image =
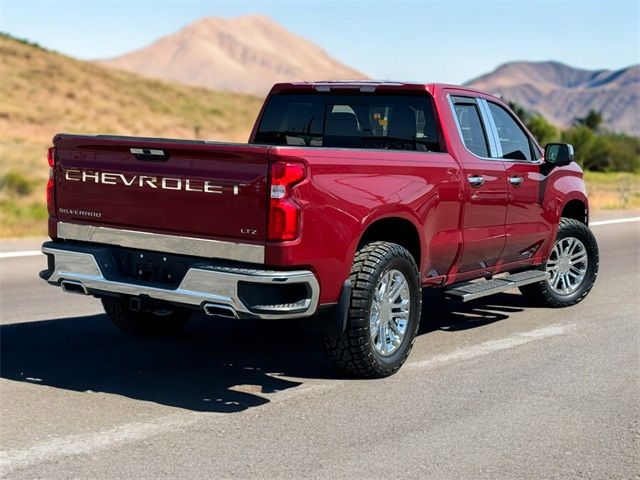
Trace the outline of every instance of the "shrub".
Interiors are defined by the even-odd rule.
[[[529,112],[517,104],[509,102],[510,107],[520,118],[542,146],[559,140],[564,143],[569,143],[574,146],[576,162],[581,165],[584,169],[599,172],[619,171],[624,172],[640,172],[640,138],[627,135],[608,132],[603,124],[603,118],[599,112],[592,110],[584,117],[576,119],[573,126],[561,132],[553,125],[540,115]]]
[[[19,172],[12,170],[4,175],[0,180],[0,190],[6,191],[11,195],[26,196],[32,193],[34,189],[34,184],[32,182]]]
[[[526,126],[543,147],[548,143],[557,142],[560,138],[558,129],[544,118],[539,115],[534,115],[526,121]]]

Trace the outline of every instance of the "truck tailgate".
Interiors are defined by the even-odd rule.
[[[268,157],[268,147],[260,146],[128,137],[59,135],[53,140],[56,148],[55,183],[56,218],[60,221],[185,236],[264,243],[266,234]]]

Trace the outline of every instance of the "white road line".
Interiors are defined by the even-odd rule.
[[[60,457],[70,455],[86,454],[123,444],[140,441],[152,436],[171,430],[188,426],[197,422],[201,414],[195,413],[181,413],[163,417],[149,422],[140,422],[125,424],[109,430],[51,438],[26,449],[5,451],[0,453],[0,476],[4,476],[9,472],[17,468],[22,468],[37,463],[55,460]]]
[[[0,252],[0,259],[5,258],[15,258],[24,257],[37,256],[42,255],[42,252],[38,250],[30,250],[26,251],[18,251],[4,252]]]
[[[205,413],[191,412],[170,415],[146,422],[129,423],[107,430],[50,438],[24,449],[0,451],[0,476],[4,476],[11,471],[37,463],[53,461],[65,456],[86,454],[144,440],[166,432],[202,423],[203,418],[209,418],[215,415],[224,418],[229,414],[214,412]],[[566,333],[574,328],[575,324],[568,325],[554,325],[521,333],[502,339],[488,341],[459,349],[447,354],[441,354],[426,360],[407,363],[401,372],[412,368],[433,367],[448,363],[471,359],[498,351],[516,347],[534,341]],[[271,401],[263,406],[270,404],[284,402],[310,394],[317,395],[325,391],[331,390],[347,382],[342,380],[325,384],[311,384],[285,390],[274,395],[261,395]]]
[[[204,413],[198,412],[189,412],[170,415],[146,422],[135,422],[122,425],[106,430],[50,438],[24,449],[0,451],[0,476],[4,476],[11,471],[37,463],[53,461],[65,456],[87,454],[121,445],[138,442],[166,432],[202,423],[203,418],[209,418],[214,415],[223,418],[228,414],[213,412]],[[471,359],[498,351],[516,347],[534,341],[566,333],[574,328],[575,324],[568,325],[554,325],[521,333],[502,339],[488,341],[459,349],[447,354],[441,354],[426,360],[407,363],[401,372],[405,369],[425,367],[433,367],[448,363]],[[265,405],[283,402],[311,394],[315,395],[335,388],[347,382],[336,381],[325,384],[313,384],[285,390],[274,395],[263,395],[271,401]]]
[[[449,353],[438,355],[426,360],[407,363],[404,367],[415,368],[433,367],[446,363],[471,359],[498,351],[513,348],[527,343],[545,338],[563,334],[573,329],[576,325],[572,324],[570,325],[553,325],[535,330],[520,333],[513,336],[501,339],[487,341],[479,344],[461,348]]]
[[[640,222],[640,217],[628,217],[630,218],[625,218],[608,220],[591,222],[588,224],[591,226],[596,226],[616,224],[627,223]]]
[[[197,424],[201,425],[204,419],[214,416],[225,418],[229,414],[218,412],[189,412],[169,415],[145,422],[134,422],[122,425],[106,430],[50,438],[24,449],[0,451],[0,477],[4,477],[13,470],[35,464],[51,461],[55,461],[61,457],[83,454],[88,454],[118,446],[145,440],[151,437]],[[273,394],[254,394],[270,400],[266,405],[283,402],[310,394],[315,395],[334,388],[344,382],[339,381],[326,384],[312,384],[284,390]]]

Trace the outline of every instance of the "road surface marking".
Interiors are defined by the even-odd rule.
[[[589,226],[596,226],[616,224],[625,223],[640,222],[640,217],[628,217],[630,218],[625,218],[608,220],[600,221],[590,222]]]
[[[204,419],[214,417],[225,418],[230,414],[217,412],[191,412],[168,415],[146,422],[135,422],[118,426],[111,429],[52,438],[35,444],[30,447],[23,449],[0,451],[0,476],[4,476],[12,470],[43,462],[54,461],[64,456],[87,454],[125,444],[134,443],[170,431],[202,423]],[[411,368],[436,366],[457,361],[466,360],[522,345],[537,340],[563,334],[573,329],[575,324],[568,325],[554,325],[521,333],[502,339],[489,341],[456,350],[450,353],[438,355],[427,360],[406,363],[400,373]],[[343,379],[324,384],[313,384],[287,389],[273,394],[259,395],[271,401],[263,405],[284,402],[310,394],[317,395],[346,383]]]
[[[26,257],[42,255],[42,252],[38,250],[29,250],[27,251],[18,251],[4,252],[0,252],[0,259],[5,258],[11,258]]]
[[[446,363],[471,359],[498,351],[509,349],[534,341],[563,334],[573,329],[576,325],[573,324],[569,325],[553,325],[535,330],[519,333],[513,336],[501,339],[488,341],[475,345],[460,348],[452,352],[435,356],[429,359],[421,361],[409,362],[404,366],[410,368],[431,367],[440,365]]]
[[[37,463],[55,460],[62,456],[71,455],[86,454],[118,445],[140,441],[157,434],[191,425],[198,421],[200,414],[194,413],[186,414],[182,413],[162,417],[154,421],[130,423],[108,430],[83,434],[79,434],[62,437],[55,437],[36,444],[30,448],[21,450],[13,450],[5,451],[0,454],[0,476],[4,476],[13,469],[25,467]]]
[[[201,424],[205,419],[213,417],[225,418],[230,414],[219,412],[189,412],[169,415],[145,422],[134,422],[122,425],[106,430],[55,437],[43,441],[24,449],[0,451],[0,477],[6,476],[9,472],[18,468],[24,468],[34,464],[57,460],[61,457],[82,454],[88,454],[126,444],[135,443],[166,432]],[[278,403],[311,394],[316,395],[333,388],[344,382],[339,381],[333,383],[304,385],[269,394],[258,395],[268,399],[270,403]]]

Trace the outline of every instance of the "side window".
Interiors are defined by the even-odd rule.
[[[489,157],[487,142],[485,133],[478,108],[475,103],[454,103],[454,109],[461,132],[463,141],[466,148],[477,156],[484,157]]]
[[[502,107],[492,102],[488,102],[489,108],[495,123],[502,151],[502,158],[516,160],[532,160],[532,148],[529,138],[507,111]]]

